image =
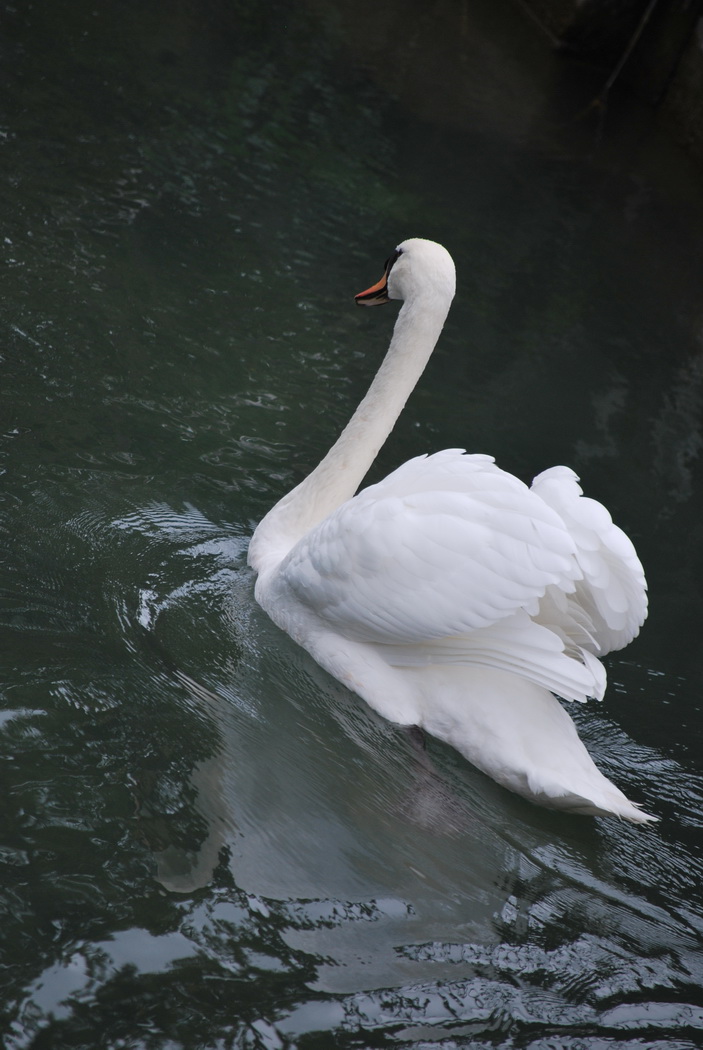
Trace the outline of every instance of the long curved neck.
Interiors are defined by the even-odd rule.
[[[254,533],[249,550],[249,563],[259,572],[274,568],[298,540],[336,508],[353,496],[388,436],[423,371],[439,337],[451,303],[451,296],[428,295],[417,296],[404,302],[397,319],[387,353],[368,391],[338,439],[320,463],[304,480],[277,503],[262,520]]]

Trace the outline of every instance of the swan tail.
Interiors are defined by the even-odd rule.
[[[659,818],[644,812],[640,805],[632,802],[623,794],[616,789],[616,793],[604,800],[599,804],[590,799],[577,795],[561,795],[558,801],[542,801],[538,798],[532,799],[545,807],[574,814],[592,816],[615,817],[626,820],[632,823],[642,825],[658,821]]]
[[[293,625],[279,617],[279,624],[288,630],[330,674],[354,691],[382,716],[399,725],[415,725],[459,751],[468,761],[504,787],[542,806],[574,813],[618,817],[640,824],[655,820],[627,798],[595,765],[566,710],[547,685],[509,668],[505,662],[499,667],[453,662],[400,662],[405,650],[386,645],[374,646],[343,639],[334,632],[319,632],[306,638],[295,634]],[[557,652],[569,663],[578,666],[576,662]],[[446,655],[455,655],[450,645]]]
[[[545,688],[504,670],[480,667],[434,666],[403,669],[409,690],[419,695],[417,706],[421,712],[420,726],[430,734],[450,744],[476,766],[503,786],[542,806],[585,815],[614,816],[639,824],[657,820],[631,801],[598,769],[581,740],[570,716],[554,695]]]

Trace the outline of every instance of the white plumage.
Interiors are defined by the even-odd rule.
[[[455,291],[454,265],[445,249],[432,242],[412,238],[400,245],[387,264],[383,279],[356,299],[360,303],[404,299],[388,353],[367,394],[344,431],[320,465],[264,517],[251,542],[249,560],[258,573],[256,597],[267,613],[324,667],[386,717],[401,724],[419,726],[453,746],[499,783],[541,804],[582,813],[618,815],[640,823],[651,820],[597,769],[556,696],[579,701],[603,695],[607,677],[598,657],[631,641],[647,615],[646,582],[633,545],[599,502],[583,497],[575,473],[566,467],[554,467],[537,476],[530,488],[497,467],[491,457],[449,450],[410,460],[381,482],[353,495],[387,436],[435,346]]]

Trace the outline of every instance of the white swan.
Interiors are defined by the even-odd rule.
[[[455,292],[455,269],[445,248],[428,240],[408,239],[394,251],[379,282],[355,298],[362,305],[404,299],[385,358],[369,390],[336,443],[312,473],[278,503],[259,524],[250,544],[249,561],[258,574],[255,597],[271,618],[327,670],[388,719],[403,725],[416,725],[449,744],[500,784],[542,805],[578,813],[620,816],[641,824],[654,818],[644,813],[597,769],[556,695],[571,701],[603,696],[606,678],[598,656],[624,646],[637,634],[647,612],[646,581],[633,545],[601,504],[583,497],[575,473],[562,465],[543,472],[528,486],[498,468],[490,457],[452,449],[408,461],[381,482],[354,494],[393,426],[435,346]]]

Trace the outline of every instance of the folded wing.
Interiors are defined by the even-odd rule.
[[[539,476],[530,488],[498,468],[490,457],[447,451],[410,460],[380,483],[363,490],[308,533],[290,552],[279,569],[279,582],[329,630],[350,640],[373,645],[390,665],[471,664],[512,671],[571,700],[603,695],[606,674],[595,656],[628,643],[647,614],[643,571],[630,542],[599,503],[583,498],[572,471],[559,466]]]
[[[549,585],[571,591],[580,572],[574,558],[576,546],[559,515],[519,480],[497,468],[490,457],[463,455],[460,450],[451,450],[409,461],[379,484],[366,489],[338,509],[303,538],[286,557],[279,571],[298,600],[314,610],[328,626],[354,640],[390,644],[410,644],[469,632],[495,624],[522,608],[535,615],[540,601]]]
[[[547,589],[537,620],[561,632],[564,638],[575,641],[591,652],[600,655],[623,648],[636,636],[647,615],[647,587],[643,569],[632,543],[626,534],[613,523],[609,513],[599,502],[583,496],[576,474],[567,467],[559,466],[545,471],[534,479],[531,490],[557,512],[576,544],[576,559],[582,575],[571,594],[566,595],[551,586]]]

